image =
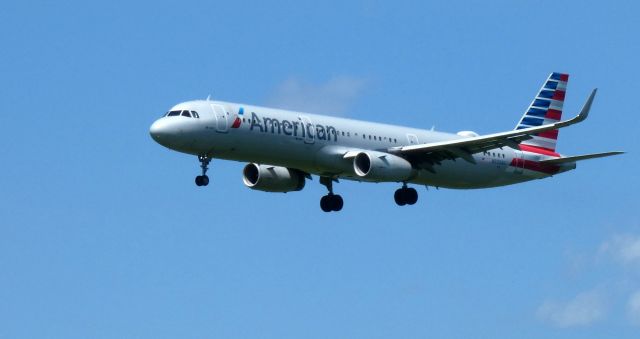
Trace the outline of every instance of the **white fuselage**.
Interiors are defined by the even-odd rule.
[[[415,144],[422,144],[464,138],[460,135],[398,126],[240,104],[216,101],[191,101],[176,105],[171,110],[183,110],[196,111],[199,117],[165,116],[156,121],[152,127],[152,137],[163,146],[188,154],[203,155],[214,158],[273,165],[297,169],[310,174],[339,178],[362,180],[353,173],[353,160],[344,154],[356,150],[371,150],[387,152],[389,148]],[[523,164],[550,158],[551,156],[525,152],[506,147],[472,155],[475,163],[458,158],[454,160],[444,160],[427,168],[418,168],[412,178],[406,182],[431,186],[453,188],[480,188],[507,185],[550,176],[551,172],[537,171]],[[559,168],[557,173],[576,168],[573,164]]]

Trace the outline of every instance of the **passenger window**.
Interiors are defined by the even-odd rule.
[[[189,117],[190,119],[191,115],[189,112],[190,111],[185,110],[183,111],[182,112],[182,116],[187,117]]]
[[[170,111],[168,115],[169,116],[179,116],[181,112],[182,111]]]

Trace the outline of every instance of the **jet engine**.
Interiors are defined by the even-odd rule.
[[[383,182],[396,182],[405,181],[411,178],[414,174],[414,170],[411,164],[403,158],[389,153],[374,151],[362,151],[355,156],[353,166],[355,172],[357,176],[368,181]]]
[[[302,190],[305,185],[305,174],[298,170],[283,167],[268,165],[263,165],[252,163],[248,163],[243,170],[243,181],[246,186],[252,189],[269,192],[286,192]]]

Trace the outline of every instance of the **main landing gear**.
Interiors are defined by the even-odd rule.
[[[412,205],[416,203],[418,199],[418,195],[417,191],[413,188],[407,187],[406,182],[401,188],[396,190],[394,195],[394,199],[397,205],[401,206],[408,205]]]
[[[321,198],[320,205],[321,209],[325,212],[329,212],[333,211],[338,212],[343,208],[343,200],[341,196],[333,193],[333,186],[332,188],[333,179],[329,177],[320,177],[320,183],[327,187],[329,193]]]
[[[200,166],[202,170],[202,175],[196,176],[195,181],[196,185],[199,186],[207,186],[209,183],[209,179],[206,173],[208,169],[208,166],[211,160],[212,159],[205,155],[201,155],[197,157],[201,164]]]

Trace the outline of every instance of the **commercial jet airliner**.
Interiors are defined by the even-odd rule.
[[[399,206],[416,204],[418,192],[407,184],[460,189],[485,188],[514,184],[548,177],[574,169],[578,161],[624,153],[617,151],[565,157],[555,151],[559,129],[584,121],[589,112],[597,90],[592,91],[578,115],[568,120],[561,119],[569,74],[551,73],[513,130],[504,132],[482,135],[469,131],[462,131],[455,134],[277,109],[206,99],[177,104],[151,125],[150,134],[155,141],[169,149],[198,156],[202,173],[195,178],[196,186],[208,186],[207,169],[212,158],[248,162],[243,171],[243,184],[252,189],[270,192],[286,192],[302,190],[307,180],[316,174],[329,193],[320,199],[320,207],[324,212],[339,211],[343,208],[343,198],[334,192],[333,183],[343,179],[371,182],[394,182],[402,185],[394,194],[395,201]]]

